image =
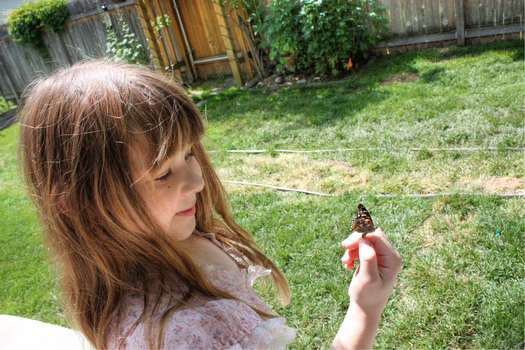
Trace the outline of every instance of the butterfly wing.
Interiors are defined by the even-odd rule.
[[[354,218],[352,222],[351,229],[352,232],[358,232],[363,234],[362,237],[365,237],[369,233],[374,232],[377,227],[374,225],[370,215],[367,209],[361,204],[359,204],[357,209],[355,212]]]

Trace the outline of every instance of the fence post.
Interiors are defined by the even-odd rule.
[[[184,43],[181,33],[182,32],[181,25],[175,15],[173,8],[173,6],[178,6],[175,0],[173,0],[173,4],[168,0],[164,0],[164,7],[170,19],[172,32],[174,37],[175,43],[183,60],[186,69],[186,73],[190,81],[193,82],[197,77],[196,71],[193,65],[193,60],[189,59],[187,49]]]
[[[457,45],[460,46],[465,46],[465,20],[464,5],[464,1],[462,0],[456,0],[455,2],[456,18],[456,29]]]
[[[213,0],[213,4],[215,12],[216,17],[219,25],[221,36],[222,37],[229,60],[230,65],[235,80],[238,86],[244,86],[244,81],[240,69],[240,65],[236,54],[234,50],[234,45],[231,30],[225,18],[226,14],[224,8],[219,4],[218,0]]]

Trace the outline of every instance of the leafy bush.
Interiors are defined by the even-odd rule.
[[[262,45],[270,48],[270,59],[274,59],[277,55],[281,55],[281,65],[285,62],[284,56],[289,55],[296,59],[304,49],[305,43],[302,37],[302,32],[301,13],[302,7],[301,0],[283,0],[281,1],[270,1],[268,14],[264,19],[262,26],[262,31],[265,38]]]
[[[313,71],[319,74],[323,73],[337,75],[346,67],[350,58],[356,58],[366,55],[366,51],[379,41],[386,30],[387,21],[382,15],[384,8],[377,6],[376,0],[271,0],[269,4],[269,10],[262,27],[264,38],[263,46],[269,48],[270,58],[275,59],[279,54],[281,67],[285,60],[284,56],[289,55],[296,63],[292,70]]]
[[[41,49],[44,45],[41,36],[41,29],[44,28],[54,31],[58,33],[64,29],[64,24],[69,15],[66,5],[66,0],[38,0],[31,3],[25,3],[10,12],[7,18],[8,30],[14,40],[25,46],[34,46]]]

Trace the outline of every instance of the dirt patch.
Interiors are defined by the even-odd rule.
[[[515,174],[510,176],[498,176],[482,177],[477,179],[467,178],[463,178],[458,182],[463,185],[474,185],[480,187],[485,191],[489,193],[506,193],[521,194],[525,194],[525,182],[523,178],[518,178]]]
[[[390,85],[396,82],[406,83],[407,82],[411,82],[416,80],[419,78],[419,74],[403,72],[403,73],[398,74],[391,78],[383,81],[382,80],[381,85]]]
[[[349,78],[351,72],[346,76],[335,79],[324,76],[312,74],[301,74],[288,71],[281,73],[275,73],[271,75],[266,78],[259,81],[251,88],[255,89],[262,88],[276,89],[285,87],[289,87],[309,85],[316,85],[330,83],[338,81],[343,81]],[[250,85],[248,84],[245,88],[246,88]]]

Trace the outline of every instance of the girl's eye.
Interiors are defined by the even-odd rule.
[[[169,171],[165,174],[155,179],[156,182],[160,182],[160,183],[164,182],[168,179],[171,174],[171,170]]]
[[[193,152],[190,152],[185,155],[185,160],[187,160],[195,156]]]

